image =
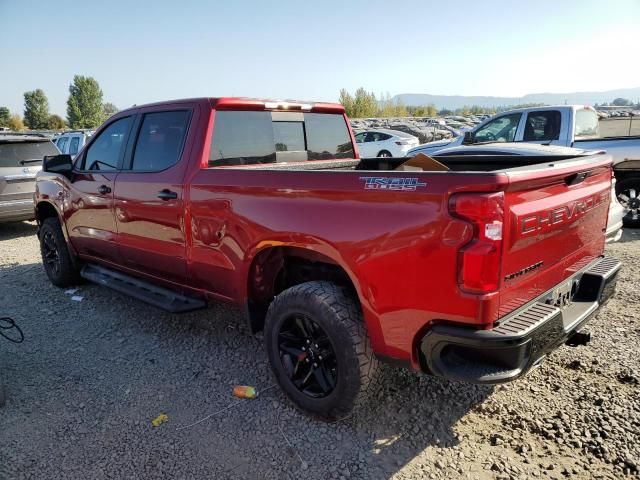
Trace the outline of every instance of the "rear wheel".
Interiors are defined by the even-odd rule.
[[[618,201],[625,208],[625,215],[623,218],[623,223],[625,227],[636,228],[640,227],[640,177],[636,178],[630,178],[622,180],[616,183],[616,192]]]
[[[52,283],[59,287],[67,287],[78,283],[79,277],[78,271],[73,263],[58,219],[54,217],[44,219],[39,233],[41,254],[44,268],[47,275]]]
[[[362,404],[375,389],[378,377],[378,363],[373,355],[363,322],[359,304],[347,290],[329,282],[315,281],[291,287],[276,297],[269,308],[265,324],[265,336],[266,348],[271,367],[278,383],[295,405],[304,411],[325,418],[337,418],[348,414],[353,408]]]
[[[377,157],[392,157],[391,153],[389,151],[383,150],[378,153]]]

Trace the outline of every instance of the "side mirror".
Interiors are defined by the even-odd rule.
[[[473,144],[474,140],[474,136],[472,132],[470,131],[466,131],[464,134],[463,140],[462,143],[464,145],[468,145]]]
[[[43,171],[53,173],[57,173],[67,177],[71,174],[73,168],[72,157],[68,154],[60,154],[58,155],[51,155],[43,157]]]

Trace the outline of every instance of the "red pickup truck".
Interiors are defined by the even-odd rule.
[[[620,263],[603,255],[612,173],[610,156],[599,154],[563,157],[491,156],[484,158],[440,157],[447,171],[406,165],[406,159],[360,159],[344,110],[340,105],[231,98],[203,98],[132,107],[113,116],[100,128],[72,162],[68,155],[46,156],[37,181],[35,204],[44,268],[52,283],[65,288],[83,277],[175,313],[205,307],[210,300],[226,300],[243,306],[252,332],[263,329],[267,354],[277,381],[294,403],[304,410],[327,417],[342,416],[367,397],[377,382],[380,360],[448,378],[479,383],[503,383],[523,375],[561,344],[585,344],[589,337],[582,326],[612,293]]]

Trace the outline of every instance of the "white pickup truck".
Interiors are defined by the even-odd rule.
[[[505,112],[490,118],[462,136],[453,139],[427,143],[410,150],[406,156],[412,156],[418,153],[432,155],[445,148],[461,145],[484,145],[496,142],[523,142],[572,147],[588,150],[604,150],[613,157],[614,168],[617,181],[616,186],[617,198],[626,210],[624,224],[628,227],[640,227],[640,136],[600,137],[598,114],[592,107],[580,105],[561,105],[518,109]]]

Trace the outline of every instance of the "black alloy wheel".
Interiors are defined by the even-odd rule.
[[[51,272],[55,276],[59,276],[61,269],[61,263],[60,254],[52,232],[48,231],[42,237],[42,242],[43,260],[45,264],[45,268]]]
[[[313,398],[323,398],[332,393],[337,383],[338,377],[338,368],[337,361],[333,346],[327,334],[318,324],[308,317],[302,314],[294,314],[283,322],[278,335],[278,347],[280,360],[292,384],[302,393]]]
[[[78,283],[79,279],[79,266],[74,263],[68,248],[59,220],[54,217],[49,217],[42,221],[39,233],[41,255],[44,269],[50,281],[55,285],[59,287],[67,287]]]

